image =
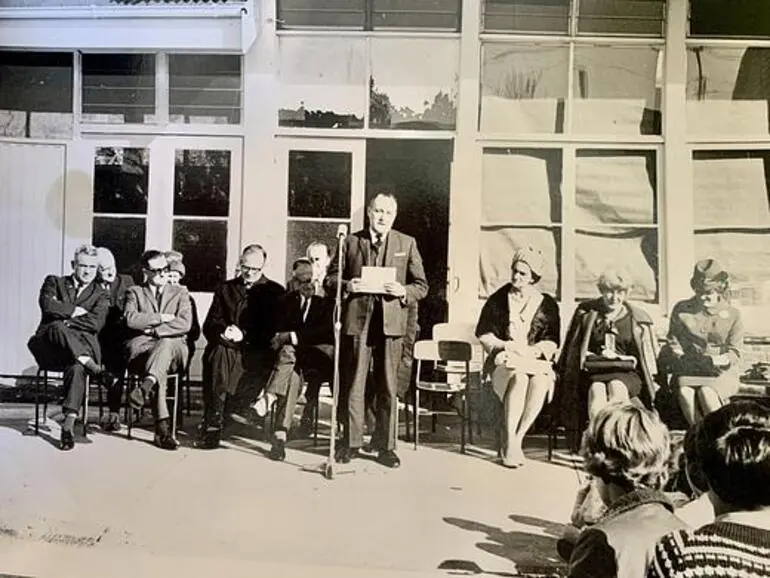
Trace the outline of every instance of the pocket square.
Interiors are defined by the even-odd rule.
[[[396,252],[395,254],[394,252],[394,257],[406,257],[407,255],[407,253],[405,252]]]

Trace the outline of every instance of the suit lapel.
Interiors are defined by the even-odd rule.
[[[390,266],[393,262],[394,258],[394,254],[396,250],[396,240],[394,235],[392,231],[389,231],[384,240],[385,248],[385,253],[383,262],[383,266]]]
[[[371,241],[369,237],[368,230],[359,238],[358,249],[362,258],[361,260],[364,265],[371,265]]]
[[[157,307],[157,302],[150,287],[148,286],[143,286],[142,289],[145,299],[150,305],[153,312],[159,312],[158,305]]]
[[[68,303],[75,303],[77,296],[77,294],[72,276],[69,276],[64,279],[64,286],[65,294],[68,299]]]

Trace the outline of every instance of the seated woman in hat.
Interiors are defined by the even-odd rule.
[[[177,251],[167,251],[165,255],[168,265],[168,283],[171,285],[182,285],[181,281],[185,276],[186,272],[186,268],[183,262],[183,254]],[[196,302],[190,294],[190,303],[192,311],[192,326],[186,337],[188,352],[188,363],[184,373],[189,373],[189,369],[196,349],[196,343],[201,334],[201,328],[198,315]]]
[[[728,302],[729,276],[714,259],[706,259],[696,263],[690,284],[696,295],[689,299],[675,304],[671,315],[666,347],[662,349],[659,363],[661,370],[671,374],[671,383],[677,390],[679,405],[687,421],[692,424],[723,405],[737,392],[739,385],[737,363],[740,358],[743,339],[743,328],[740,312]]]
[[[501,455],[503,466],[516,467],[524,464],[523,438],[536,419],[546,400],[553,396],[554,376],[551,363],[559,343],[560,321],[558,306],[554,298],[539,291],[535,286],[541,277],[544,264],[542,253],[530,247],[517,249],[511,262],[511,280],[489,297],[482,310],[476,329],[476,333],[487,355],[484,372],[491,377],[493,389],[504,404]]]
[[[609,269],[601,274],[596,285],[601,297],[580,304],[573,315],[559,362],[559,372],[564,388],[576,389],[569,404],[562,404],[564,411],[569,412],[568,423],[573,424],[576,432],[582,429],[586,415],[590,419],[608,403],[626,401],[636,398],[648,408],[652,407],[655,389],[654,378],[657,373],[656,356],[651,317],[644,311],[626,300],[632,286],[630,274],[622,269]]]

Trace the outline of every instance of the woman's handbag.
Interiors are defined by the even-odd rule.
[[[583,365],[583,370],[590,375],[617,372],[631,372],[636,370],[637,364],[637,360],[634,356],[621,355],[611,358],[595,355],[588,355],[585,359]]]

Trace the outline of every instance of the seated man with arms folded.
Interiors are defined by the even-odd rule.
[[[293,290],[285,295],[280,302],[276,333],[272,339],[271,347],[279,353],[264,393],[254,406],[258,414],[264,416],[273,401],[277,398],[276,427],[269,456],[273,460],[281,461],[285,459],[285,443],[292,424],[294,412],[304,377],[311,380],[320,380],[322,375],[330,375],[333,370],[333,303],[326,298],[314,295],[311,262],[304,257],[294,261],[292,281]]]
[[[109,296],[95,283],[98,261],[96,249],[85,244],[76,250],[72,263],[73,273],[69,276],[61,277],[50,275],[46,277],[40,291],[39,301],[42,317],[36,332],[28,341],[28,348],[41,368],[64,371],[65,396],[63,406],[64,421],[62,425],[60,447],[63,451],[74,449],[73,427],[85,395],[86,373],[100,379],[107,388],[112,385],[113,377],[100,365],[101,355],[98,334],[104,325],[109,305]]]
[[[162,449],[173,450],[178,448],[169,424],[169,414],[166,399],[167,376],[170,371],[182,372],[186,364],[188,352],[186,338],[193,322],[189,296],[186,287],[167,285],[167,262],[163,253],[153,250],[144,252],[141,261],[146,281],[143,285],[130,287],[126,301],[125,314],[127,326],[134,335],[126,345],[129,371],[135,372],[143,378],[141,384],[130,393],[130,404],[135,409],[141,409],[150,395],[154,395],[153,413],[156,421],[155,444]]]

